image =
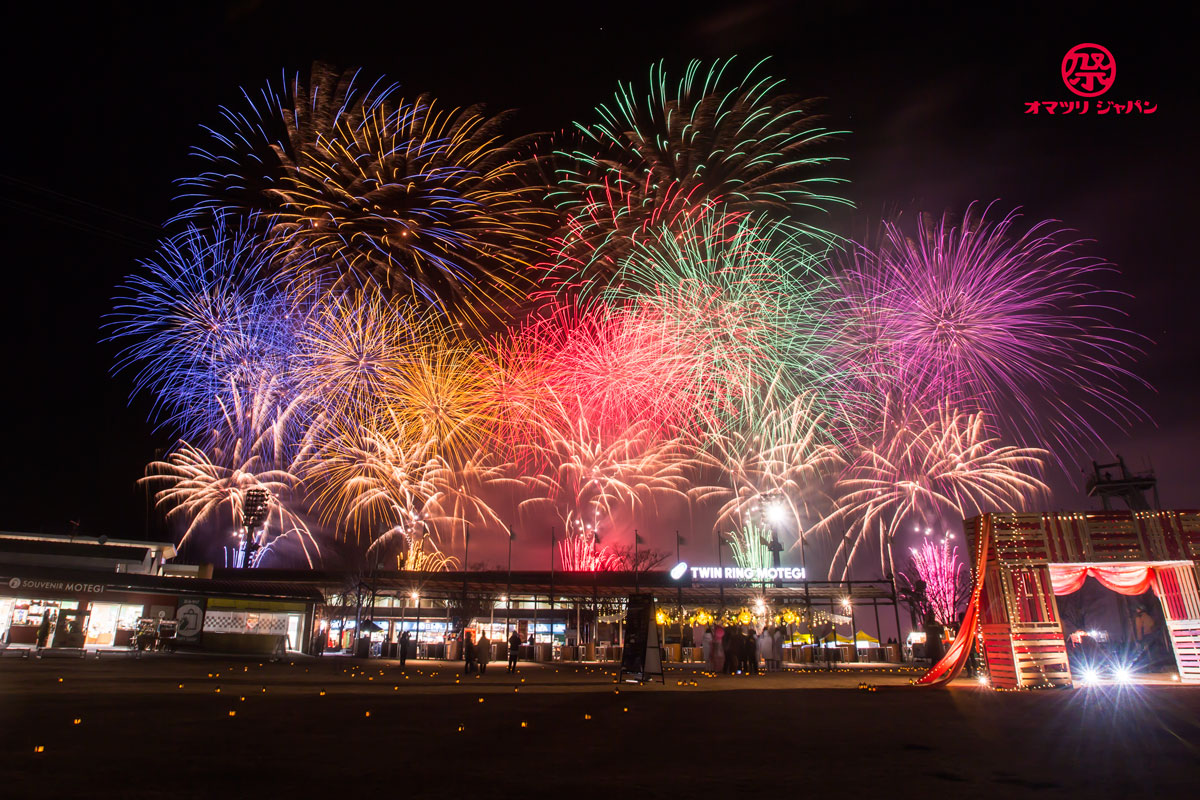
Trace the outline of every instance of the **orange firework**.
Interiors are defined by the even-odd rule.
[[[376,414],[379,399],[401,381],[414,341],[421,334],[413,308],[389,300],[376,288],[369,285],[363,289],[327,298],[309,316],[299,335],[300,349],[295,358],[295,371],[302,390],[320,400],[326,424],[342,429],[350,429],[370,423]]]
[[[550,216],[538,205],[543,190],[520,181],[523,142],[502,140],[499,132],[508,115],[486,116],[480,106],[441,111],[428,94],[408,102],[395,96],[397,87],[380,80],[364,91],[352,76],[316,64],[307,87],[297,78],[280,92],[268,84],[263,93],[265,107],[224,112],[234,131],[213,131],[213,142],[193,152],[215,168],[182,182],[196,206],[180,216],[197,218],[215,207],[262,213],[271,220],[271,233],[287,241],[294,251],[315,257],[346,286],[370,277],[392,291],[463,315],[469,324],[486,326],[504,304],[530,286],[524,276]]]
[[[430,442],[434,452],[453,466],[465,463],[470,454],[487,445],[493,433],[498,412],[494,405],[494,396],[487,391],[487,378],[481,364],[479,351],[466,341],[440,333],[425,338],[411,349],[396,378],[387,388],[380,400],[377,423],[388,436],[402,440],[414,436]]]

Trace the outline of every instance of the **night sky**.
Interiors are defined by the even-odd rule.
[[[142,537],[147,502],[133,482],[171,436],[153,430],[144,397],[129,402],[130,377],[109,375],[115,347],[101,341],[100,322],[121,279],[154,250],[160,224],[177,210],[172,181],[195,170],[185,154],[242,86],[256,87],[320,60],[388,75],[408,96],[428,90],[450,105],[485,101],[492,110],[519,108],[511,133],[561,129],[610,97],[618,80],[644,82],[650,63],[664,58],[676,75],[689,58],[773,56],[769,70],[799,95],[824,97],[830,127],[854,131],[827,151],[849,158],[836,172],[852,180],[842,191],[858,208],[837,215],[830,227],[848,236],[863,233],[887,212],[963,210],[973,199],[1023,207],[1030,220],[1054,217],[1094,242],[1087,253],[1114,261],[1122,272],[1107,285],[1131,293],[1129,327],[1153,340],[1138,370],[1158,390],[1133,395],[1154,419],[1127,432],[1108,430],[1110,445],[1134,466],[1154,465],[1164,507],[1200,508],[1200,425],[1194,412],[1200,361],[1195,255],[1196,104],[1186,20],[1139,2],[1122,16],[1097,15],[1087,4],[1062,12],[1016,12],[1012,3],[973,17],[952,9],[878,13],[870,3],[840,3],[835,10],[806,3],[663,4],[660,12],[616,3],[563,3],[551,8],[496,3],[484,14],[456,4],[324,3],[307,12],[292,3],[243,2],[227,4],[25,4],[7,23],[5,165],[0,169],[5,231],[3,441],[0,529],[63,532],[77,521],[82,533]],[[1065,51],[1079,42],[1098,42],[1113,51],[1119,69],[1109,99],[1158,103],[1150,117],[1025,115],[1026,100],[1071,100],[1058,72]],[[1061,476],[1052,508],[1091,507],[1074,480]]]

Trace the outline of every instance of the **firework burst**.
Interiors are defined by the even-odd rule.
[[[303,494],[298,473],[307,453],[307,444],[297,444],[289,434],[296,405],[280,407],[258,395],[254,401],[243,405],[241,392],[234,395],[239,400],[226,410],[223,428],[214,431],[207,446],[202,448],[184,442],[163,461],[151,463],[140,483],[154,489],[155,506],[165,510],[168,522],[181,524],[184,531],[179,541],[181,548],[194,538],[208,536],[225,543],[241,528],[246,497],[251,490],[265,491],[268,498],[268,513],[261,531],[251,533],[262,557],[283,540],[295,540],[310,568],[321,551],[303,518]]]
[[[323,522],[335,526],[341,537],[368,544],[388,531],[398,527],[409,530],[430,524],[431,501],[435,500],[440,491],[435,479],[445,465],[435,454],[432,442],[413,436],[395,439],[377,431],[358,429],[348,433],[338,433],[320,447],[306,466],[305,481],[310,486]]]
[[[848,522],[852,549],[845,556],[843,575],[847,574],[860,545],[874,534],[879,535],[881,567],[889,571],[888,545],[906,523],[939,524],[942,517],[950,514],[962,519],[986,511],[1012,511],[1022,501],[1049,491],[1039,477],[1048,455],[1047,450],[1003,445],[986,429],[983,412],[964,413],[943,405],[926,414],[912,407],[885,417],[874,446],[866,447],[839,480],[835,489],[839,497],[838,513]],[[830,566],[831,578],[837,558],[836,554]],[[844,541],[839,552],[848,546]]]
[[[397,98],[397,87],[380,80],[364,88],[356,74],[341,74],[317,64],[306,87],[297,76],[279,88],[267,84],[256,99],[244,92],[245,108],[222,110],[223,127],[210,130],[210,142],[192,152],[211,166],[197,176],[181,181],[194,205],[180,216],[194,220],[213,209],[263,213],[272,233],[294,250],[316,257],[324,268],[356,283],[366,276],[397,292],[448,310],[447,300],[471,322],[486,326],[501,306],[495,301],[517,297],[543,225],[536,187],[522,185],[517,178],[520,142],[503,142],[499,132],[508,115],[487,117],[480,106],[442,111],[428,94],[410,102]]]
[[[411,320],[417,314],[409,307],[393,303],[377,290],[370,288],[323,298],[298,336],[298,356],[294,366],[302,391],[321,399],[326,422],[344,430],[368,424],[376,417],[380,398],[400,383],[409,359],[409,352],[419,337]]]
[[[959,610],[969,595],[969,586],[964,580],[967,570],[958,557],[958,548],[950,546],[948,538],[943,538],[938,545],[927,539],[917,548],[911,548],[911,574],[899,573],[900,578],[906,585],[906,594],[922,600],[934,619],[943,626],[954,626],[958,621]]]
[[[756,216],[711,211],[695,216],[681,231],[660,230],[633,248],[610,284],[596,291],[608,303],[626,303],[634,317],[653,321],[661,340],[673,343],[681,375],[673,377],[672,386],[690,401],[687,415],[719,430],[721,417],[735,412],[743,395],[779,382],[781,395],[811,393],[825,404],[838,404],[844,412],[853,406],[851,395],[834,358],[842,332],[837,303],[831,301],[835,289],[822,265],[822,256],[811,253],[806,242],[791,225]]]
[[[739,419],[743,424],[722,435],[711,437],[702,458],[706,474],[719,477],[716,483],[693,487],[688,494],[699,504],[719,503],[713,533],[734,544],[735,558],[741,566],[762,566],[761,542],[765,531],[784,532],[791,538],[789,545],[800,542],[805,535],[805,521],[814,515],[814,508],[826,499],[821,488],[844,462],[839,445],[828,435],[827,426],[811,395],[801,395],[789,400],[781,400],[774,390],[779,384],[772,384],[765,393],[746,396]]]
[[[984,410],[1019,441],[1051,446],[1059,454],[1075,452],[1101,440],[1088,413],[1095,412],[1122,426],[1143,415],[1128,396],[1127,384],[1140,382],[1125,366],[1138,352],[1128,332],[1113,325],[1115,293],[1099,289],[1093,282],[1111,266],[1076,254],[1080,245],[1045,221],[1019,233],[1016,213],[989,220],[990,208],[971,207],[960,225],[947,216],[938,221],[922,217],[914,238],[895,223],[885,223],[879,252],[860,259],[845,279],[851,307],[864,310],[860,317],[876,372],[886,377],[892,388],[929,398],[947,398],[960,407]]]
[[[269,377],[280,392],[288,392],[281,377],[287,374],[296,343],[296,331],[305,312],[296,297],[265,278],[278,254],[276,245],[257,236],[253,222],[245,225],[221,214],[209,229],[193,227],[162,242],[155,257],[141,264],[142,270],[125,281],[106,326],[111,340],[124,344],[117,357],[116,370],[136,370],[133,390],[154,396],[153,414],[188,438],[200,437],[222,422],[222,404],[230,402],[230,385],[254,385]]]
[[[584,147],[557,154],[563,162],[552,197],[569,219],[559,248],[564,260],[591,269],[612,267],[624,248],[651,225],[685,218],[691,208],[716,201],[732,211],[770,211],[789,217],[817,240],[830,241],[832,237],[820,228],[799,222],[799,213],[819,211],[846,201],[825,191],[840,180],[823,174],[824,168],[837,159],[812,152],[838,133],[823,127],[811,111],[813,103],[783,92],[783,82],[765,75],[760,61],[739,78],[732,58],[708,65],[693,60],[678,80],[669,79],[663,63],[650,68],[648,92],[639,91],[632,85],[620,85],[611,104],[598,107],[599,123],[577,125]]]
[[[698,464],[694,445],[681,438],[663,439],[651,426],[639,424],[620,432],[608,432],[593,426],[569,404],[561,403],[558,417],[541,421],[544,428],[541,441],[527,446],[536,451],[528,461],[541,465],[538,469],[527,472],[523,479],[532,498],[521,503],[518,510],[525,513],[547,506],[555,513],[568,535],[599,534],[601,528],[619,526],[623,515],[641,514],[647,516],[655,514],[661,502],[673,499],[687,505],[686,489],[690,472]]]

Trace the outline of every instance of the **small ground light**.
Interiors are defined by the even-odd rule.
[[[521,728],[527,728],[527,723],[526,721],[522,721],[521,724]]]
[[[236,716],[236,712],[235,710],[231,710],[228,712],[228,716],[232,717]]]
[[[44,752],[44,747],[43,745],[39,745],[34,747],[34,752],[36,753],[40,753]]]
[[[978,682],[981,686],[985,687],[989,687],[989,681],[987,675],[978,675]]]
[[[73,721],[73,725],[77,725],[81,724],[81,718],[74,718]]]

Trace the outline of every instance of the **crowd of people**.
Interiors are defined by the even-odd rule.
[[[760,630],[752,626],[725,626],[717,625],[705,627],[700,642],[704,661],[713,672],[734,675],[783,671],[785,632],[783,626],[765,626]],[[477,640],[470,630],[460,633],[461,651],[465,674],[485,674],[492,655],[492,641],[482,632]],[[525,640],[518,631],[513,630],[507,639],[508,672],[513,673],[516,669],[519,651]]]
[[[764,626],[760,632],[752,626],[728,626],[706,626],[701,639],[702,657],[712,671],[727,674],[757,674],[761,671],[774,672],[783,670],[783,654],[785,635],[782,627]]]

